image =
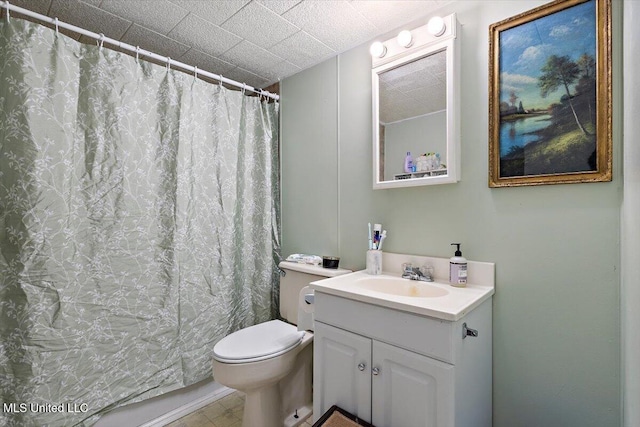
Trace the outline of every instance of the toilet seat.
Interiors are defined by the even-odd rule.
[[[236,331],[222,339],[213,348],[213,357],[217,360],[224,363],[246,363],[259,361],[278,356],[285,353],[300,344],[304,335],[304,331],[298,331],[296,327],[279,320],[272,320]]]

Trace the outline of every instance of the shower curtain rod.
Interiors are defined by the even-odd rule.
[[[211,78],[230,85],[259,94],[278,101],[279,95],[235,81],[213,73],[208,72],[164,56],[159,55],[154,53],[105,36],[70,24],[59,21],[57,18],[52,18],[11,4],[7,1],[0,1],[0,7],[7,9],[7,16],[9,19],[9,11],[13,11],[53,25],[57,28],[62,28],[93,38],[100,42],[100,47],[105,42],[136,54],[148,57],[167,64],[168,66],[178,68],[192,73],[197,76],[199,75]]]

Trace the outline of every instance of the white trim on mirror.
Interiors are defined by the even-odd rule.
[[[383,58],[372,58],[372,104],[373,166],[373,189],[381,189],[454,183],[460,181],[460,119],[459,115],[460,107],[460,98],[459,42],[456,36],[458,24],[454,13],[444,18],[446,25],[445,33],[438,37],[429,34],[425,26],[412,30],[415,41],[410,49],[399,46],[395,38],[383,42],[389,51]],[[380,176],[380,165],[382,160],[380,156],[379,107],[379,75],[384,72],[442,51],[446,52],[446,159],[447,171],[446,175],[424,177],[396,180],[384,180],[384,176]]]

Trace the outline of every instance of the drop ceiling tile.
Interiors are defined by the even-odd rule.
[[[53,0],[48,16],[57,17],[62,21],[99,34],[101,33],[108,37],[119,40],[130,26],[132,21],[127,20],[103,10],[77,0]]]
[[[301,68],[285,60],[281,62],[268,67],[264,67],[262,74],[267,77],[271,84],[273,83],[297,73],[301,71]]]
[[[321,61],[337,54],[337,52],[303,31],[299,31],[288,38],[271,47],[269,51],[285,59],[300,68],[304,69],[316,64]]]
[[[399,1],[377,0],[353,0],[351,5],[370,22],[382,31],[387,31],[394,28],[400,27],[406,23],[410,22],[429,15],[434,10],[440,7],[439,2],[429,1]]]
[[[209,55],[196,49],[192,48],[179,58],[178,60],[189,65],[196,66],[200,69],[216,74],[220,75],[220,74],[224,75],[229,71],[237,67],[235,65]]]
[[[220,25],[231,17],[246,5],[251,0],[218,0],[214,1],[192,0],[169,0],[173,3],[216,25]]]
[[[206,52],[213,56],[217,56],[227,51],[239,43],[242,39],[226,30],[203,19],[193,14],[189,14],[167,35],[180,42]]]
[[[220,59],[237,65],[248,71],[259,74],[264,67],[269,67],[283,61],[283,58],[275,55],[247,41],[243,41],[219,57]]]
[[[345,51],[370,39],[379,33],[379,29],[369,22],[346,1],[306,1],[298,4],[282,15],[288,20],[331,48],[340,52]]]
[[[301,0],[258,0],[258,2],[267,7],[276,13],[281,15],[293,7],[297,4],[301,2]]]
[[[165,35],[171,31],[189,12],[182,8],[166,0],[156,0],[152,1],[144,0],[105,0],[101,3],[100,8],[114,14],[136,23],[141,26]]]
[[[267,79],[251,72],[240,67],[238,67],[228,72],[228,75],[223,76],[241,83],[244,83],[255,88],[262,88],[272,83]]]
[[[9,0],[12,5],[20,7],[46,16],[51,4],[51,0],[33,1],[35,0]],[[11,14],[17,13],[13,11],[9,13]],[[4,7],[3,10],[4,13]]]
[[[138,46],[141,48],[163,56],[174,58],[179,58],[188,51],[190,47],[146,28],[134,24],[120,40],[133,46]]]
[[[237,13],[220,26],[221,27],[261,47],[268,48],[285,39],[300,30],[276,13],[259,3],[253,2],[247,5]],[[263,31],[255,31],[260,28]]]

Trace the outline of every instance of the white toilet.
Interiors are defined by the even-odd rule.
[[[283,261],[278,265],[287,273],[280,280],[280,313],[282,317],[297,326],[278,320],[273,320],[239,330],[222,339],[214,346],[213,367],[214,380],[223,385],[246,393],[242,427],[293,427],[301,424],[312,411],[312,335],[313,325],[313,315],[311,307],[304,300],[304,295],[313,292],[307,287],[310,282],[351,272],[343,269],[326,269],[322,267]],[[305,306],[299,310],[301,304]]]

